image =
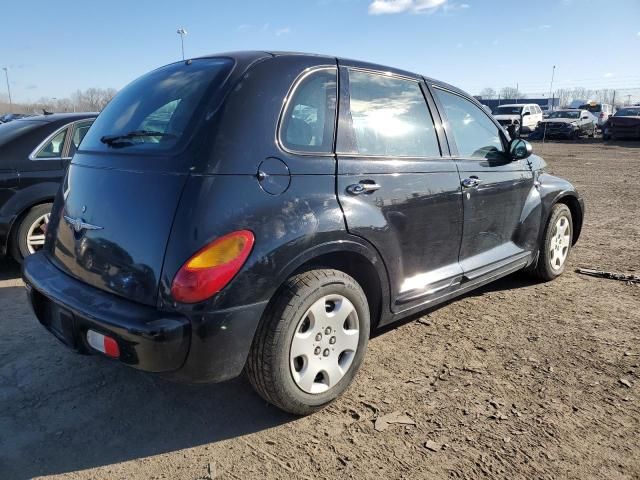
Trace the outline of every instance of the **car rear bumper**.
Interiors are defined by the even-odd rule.
[[[23,267],[23,276],[30,301],[40,323],[67,346],[80,353],[89,354],[98,352],[89,346],[86,336],[89,329],[117,340],[120,351],[119,361],[137,369],[164,374],[175,380],[187,382],[213,382],[226,380],[239,375],[243,370],[255,331],[267,302],[208,313],[198,312],[187,315],[160,311],[151,307],[132,302],[83,283],[62,272],[51,263],[42,251],[26,258]]]
[[[78,352],[87,354],[97,352],[88,345],[86,335],[89,329],[116,339],[120,350],[119,361],[136,368],[151,372],[166,372],[179,369],[184,363],[189,349],[190,323],[186,317],[164,313],[150,307],[131,302],[87,285],[63,273],[52,264],[43,253],[39,252],[26,258],[23,264],[23,276],[31,304],[40,323],[67,346]]]

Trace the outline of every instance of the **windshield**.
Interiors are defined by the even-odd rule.
[[[101,151],[125,148],[127,152],[132,151],[160,152],[172,149],[183,139],[187,139],[192,128],[207,102],[203,100],[209,88],[218,89],[233,66],[233,61],[225,58],[212,58],[181,62],[162,67],[139,78],[124,88],[107,106],[98,117],[81,144],[81,150]]]
[[[548,118],[556,118],[575,119],[579,119],[580,113],[579,111],[553,111],[555,112],[550,112]]]
[[[640,116],[640,107],[636,108],[623,108],[618,110],[614,116]]]
[[[522,106],[500,106],[496,108],[494,112],[494,115],[520,115],[522,110]]]
[[[585,104],[578,107],[581,109],[583,109],[588,111],[592,113],[600,113],[602,110],[602,105],[600,104]]]

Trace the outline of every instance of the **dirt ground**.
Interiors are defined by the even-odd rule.
[[[552,171],[573,181],[587,201],[586,223],[565,275],[553,283],[537,284],[517,274],[378,335],[371,341],[364,367],[346,395],[324,411],[307,418],[293,418],[260,401],[244,379],[202,387],[178,386],[97,357],[81,357],[67,351],[39,325],[28,307],[16,266],[0,265],[0,479],[21,479],[34,477],[203,479],[208,478],[415,478],[640,479],[640,286],[574,274],[577,265],[640,275],[640,227],[639,218],[640,143],[602,144],[601,140],[579,142],[535,144],[534,149],[546,158]],[[383,432],[374,428],[376,418],[398,411],[410,424],[391,424]]]

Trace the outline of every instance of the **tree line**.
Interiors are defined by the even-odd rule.
[[[574,87],[569,89],[565,88],[556,90],[552,93],[552,97],[558,100],[558,104],[562,107],[567,106],[574,100],[584,100],[582,101],[594,100],[599,103],[623,105],[625,100],[622,95],[616,95],[616,89],[589,89],[582,87]],[[549,97],[549,93],[528,94],[513,87],[504,87],[498,91],[488,86],[480,91],[479,96],[485,99],[513,99]]]
[[[118,90],[111,88],[89,88],[85,90],[78,89],[68,97],[60,98],[42,97],[34,102],[23,102],[10,104],[6,95],[0,95],[0,113],[19,113],[40,114],[44,111],[57,113],[62,112],[100,112],[116,94]]]

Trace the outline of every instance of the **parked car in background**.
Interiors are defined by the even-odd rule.
[[[548,138],[558,137],[574,139],[584,135],[591,137],[595,137],[597,129],[595,117],[586,110],[572,109],[563,109],[550,112],[547,118],[540,122],[532,138],[542,138],[545,136]]]
[[[71,113],[27,117],[0,125],[0,256],[9,252],[15,260],[20,261],[26,256],[42,248],[52,203],[70,160],[97,114],[91,113]]]
[[[190,382],[223,381],[246,371],[253,386],[266,400],[291,413],[306,414],[319,410],[345,391],[360,368],[371,331],[526,267],[544,281],[561,276],[571,249],[580,234],[584,204],[570,183],[544,171],[545,163],[522,138],[509,141],[500,125],[467,92],[408,71],[321,55],[243,52],[180,61],[149,72],[120,91],[97,118],[73,159],[55,203],[44,249],[25,259],[22,273],[38,320],[66,345],[80,352],[104,355],[139,369]]]
[[[17,119],[26,118],[34,115],[29,114],[22,114],[8,113],[1,116],[0,117],[0,123],[7,123]]]
[[[607,120],[613,115],[614,111],[613,106],[609,104],[603,104],[595,102],[589,102],[579,106],[578,108],[583,110],[587,110],[589,113],[593,114],[596,119],[598,128],[602,129]]]
[[[538,123],[543,120],[542,109],[536,104],[508,104],[496,107],[493,114],[497,121],[509,132],[512,137],[516,137],[523,133],[529,133],[535,130]]]
[[[608,120],[603,129],[603,140],[616,139],[640,139],[640,106],[631,106],[629,107],[622,107]]]

